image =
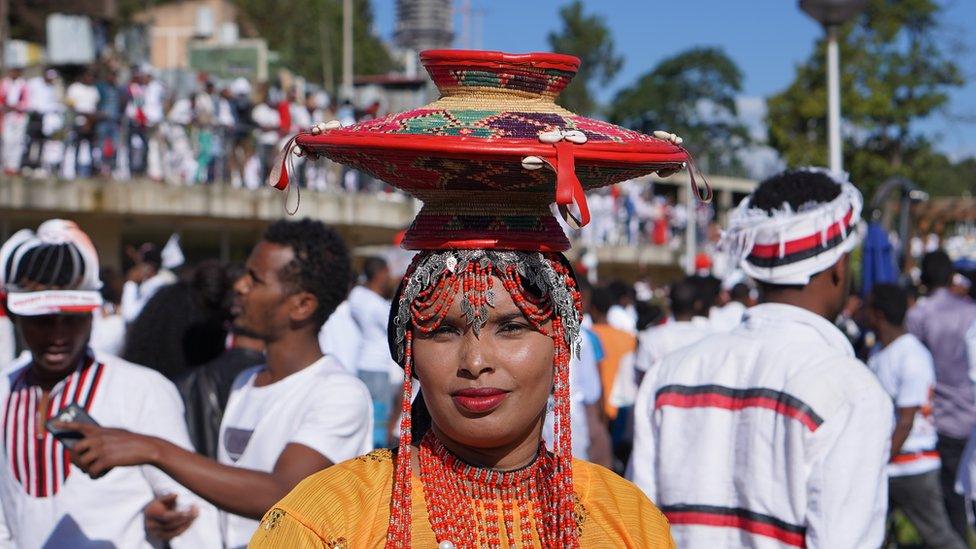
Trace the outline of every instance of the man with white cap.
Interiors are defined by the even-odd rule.
[[[114,470],[94,480],[72,464],[76,457],[70,450],[79,434],[59,431],[55,417],[70,409],[78,421],[85,414],[104,427],[126,429],[162,436],[182,446],[191,447],[183,419],[183,407],[175,387],[154,371],[90,350],[91,313],[102,304],[97,253],[88,237],[71,221],[55,219],[43,223],[36,232],[24,229],[14,234],[0,249],[0,282],[7,293],[6,306],[29,353],[19,359],[0,376],[0,412],[2,416],[2,438],[0,442],[0,498],[3,514],[0,524],[0,546],[33,547],[84,547],[101,544],[127,548],[158,546],[168,539],[173,547],[214,547],[220,544],[216,510],[157,469],[149,466]]]
[[[858,245],[862,196],[849,181],[818,169],[787,170],[766,180],[731,214],[727,240],[736,259],[762,290],[762,303],[748,310],[741,325],[728,334],[714,335],[664,358],[646,376],[637,395],[632,478],[668,516],[676,545],[683,548],[750,547],[868,548],[882,546],[887,504],[887,481],[885,473],[893,425],[892,401],[869,370],[855,358],[849,342],[833,323],[849,291],[849,253]]]

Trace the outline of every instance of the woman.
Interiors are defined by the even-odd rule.
[[[267,514],[251,542],[252,547],[546,547],[673,547],[666,519],[636,487],[602,467],[571,458],[569,362],[579,336],[583,308],[576,278],[562,252],[569,243],[548,210],[554,196],[567,220],[588,220],[583,189],[610,184],[638,173],[673,170],[688,154],[675,144],[579,117],[552,103],[578,67],[576,58],[552,54],[509,55],[496,52],[434,51],[420,56],[443,96],[428,107],[344,128],[322,126],[296,140],[306,154],[321,154],[371,173],[424,199],[424,208],[404,238],[404,247],[420,250],[400,285],[389,321],[390,350],[405,371],[399,448],[395,451],[379,450],[309,477]],[[551,452],[541,440],[545,413],[554,413],[555,435]],[[409,401],[414,377],[422,387],[413,407]],[[276,186],[287,186],[286,168]]]

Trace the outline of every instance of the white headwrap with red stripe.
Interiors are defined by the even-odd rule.
[[[733,260],[747,275],[756,280],[775,285],[807,285],[812,276],[829,268],[859,244],[864,228],[860,217],[864,200],[860,192],[848,179],[822,168],[801,168],[827,175],[840,186],[840,194],[828,203],[812,203],[802,206],[795,211],[787,203],[773,213],[751,206],[751,196],[744,199],[729,215],[729,226],[723,236],[723,244],[729,251]]]
[[[24,316],[31,316],[80,312],[89,312],[101,306],[103,301],[100,292],[99,266],[97,253],[90,239],[72,220],[52,219],[41,224],[36,232],[26,229],[18,231],[0,248],[0,285],[7,294],[6,308],[12,313]],[[43,280],[30,280],[39,285],[56,286],[50,289],[36,290],[21,287],[17,284],[37,265],[30,264],[37,261],[54,262],[45,266],[57,279],[68,280],[66,284],[47,283]]]

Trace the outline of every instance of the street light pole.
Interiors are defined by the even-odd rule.
[[[833,25],[826,28],[827,38],[827,70],[828,100],[828,124],[829,166],[831,171],[835,173],[843,173],[843,158],[842,154],[840,106],[840,67],[838,39],[838,27]]]
[[[854,17],[867,6],[868,0],[799,0],[799,8],[808,15],[823,25],[826,31],[827,43],[828,124],[828,142],[829,164],[831,171],[838,173],[843,170],[841,138],[840,95],[840,67],[838,39],[840,26]]]
[[[342,71],[342,96],[346,99],[352,100],[353,92],[353,4],[352,0],[343,0],[343,47],[342,52],[343,56]]]

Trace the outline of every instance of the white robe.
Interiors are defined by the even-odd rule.
[[[804,309],[780,304],[763,304],[748,310],[744,323],[728,334],[716,335],[664,358],[643,379],[635,408],[635,441],[629,476],[669,517],[676,546],[688,549],[745,546],[759,548],[805,546],[812,549],[878,547],[884,542],[888,482],[885,472],[894,420],[892,401],[869,370],[855,358],[848,340],[832,323]]]

